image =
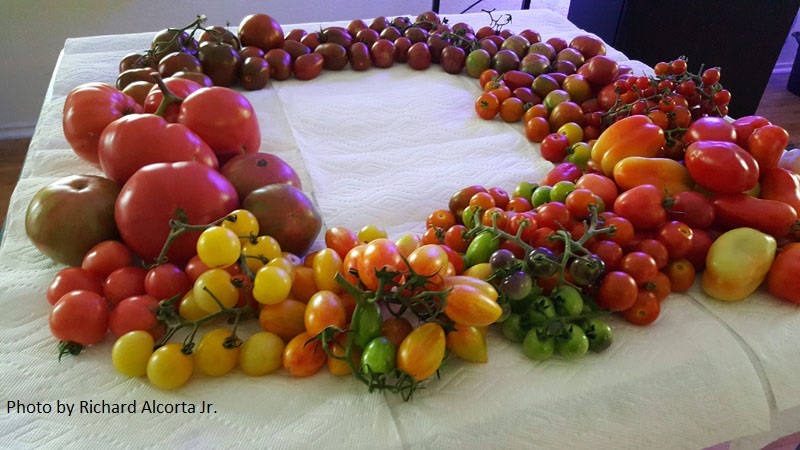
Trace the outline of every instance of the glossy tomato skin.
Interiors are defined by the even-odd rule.
[[[615,200],[613,209],[616,214],[630,221],[636,230],[655,230],[666,221],[667,215],[666,211],[662,205],[664,198],[663,192],[653,185],[647,184],[643,184],[628,190],[620,194]]]
[[[800,304],[800,279],[797,275],[800,271],[800,243],[793,242],[783,246],[777,255],[771,266],[767,275],[767,287],[770,294],[782,299],[796,304]]]
[[[84,256],[93,246],[103,241],[116,239],[119,237],[114,217],[114,206],[121,188],[113,181],[106,178],[92,175],[73,175],[58,180],[40,189],[31,200],[26,211],[25,222],[26,234],[34,245],[43,253],[58,263],[80,266]]]
[[[698,119],[690,125],[684,136],[684,143],[689,144],[696,141],[720,141],[737,142],[737,136],[735,126],[723,118],[712,116],[706,116]]]
[[[177,208],[183,210],[190,224],[207,224],[221,218],[239,207],[239,201],[235,188],[218,172],[197,162],[153,163],[137,171],[123,186],[115,206],[115,219],[123,240],[137,255],[146,260],[152,260],[158,256],[170,231],[169,221],[174,218]],[[179,265],[185,264],[196,252],[195,244],[200,231],[184,233],[174,241],[167,254],[169,261]]]
[[[67,141],[79,157],[95,166],[99,167],[99,158],[97,154],[97,147],[100,135],[106,126],[117,119],[127,114],[142,112],[141,108],[134,99],[112,86],[104,83],[87,83],[74,88],[67,96],[64,106],[62,124]]]
[[[245,153],[254,153],[259,150],[261,142],[261,135],[257,117],[252,105],[243,94],[235,90],[219,86],[213,86],[199,89],[188,96],[181,104],[178,121],[187,127],[200,137],[216,154],[220,164],[223,164],[233,157]]]
[[[76,290],[63,295],[52,309],[49,318],[49,326],[54,336],[61,341],[76,343],[82,345],[90,345],[98,343],[103,340],[108,330],[109,311],[106,303],[101,295],[90,291]]]
[[[276,155],[269,153],[258,152],[260,153],[249,153],[237,156],[231,159],[221,167],[220,172],[235,186],[240,199],[244,199],[249,193],[266,185],[284,183],[302,190],[302,184],[298,174],[288,163]]]
[[[130,176],[139,169],[149,164],[163,162],[195,161],[216,170],[218,165],[217,157],[208,145],[198,136],[184,125],[176,123],[169,123],[161,117],[153,114],[131,114],[114,121],[103,130],[98,147],[100,165],[106,176],[120,184],[124,184]]]
[[[685,154],[685,164],[692,178],[698,185],[711,192],[721,194],[730,194],[746,191],[755,187],[759,177],[759,167],[754,157],[734,143],[726,141],[697,141],[686,147]]]
[[[313,244],[322,227],[322,218],[314,203],[299,189],[287,184],[272,184],[255,190],[246,196],[242,202],[242,208],[251,212],[258,218],[260,233],[271,236],[277,240],[281,249],[299,256],[305,255]]]
[[[244,17],[240,23],[238,30],[238,36],[242,46],[255,46],[266,52],[272,49],[281,47],[284,41],[284,34],[281,26],[278,21],[269,15],[261,13],[256,13]]]
[[[446,339],[444,331],[440,325],[434,322],[428,322],[416,328],[403,340],[398,349],[397,356],[397,365],[399,369],[409,374],[414,380],[419,381],[429,378],[437,371],[445,355],[446,345]]]
[[[719,195],[712,198],[715,212],[715,225],[724,230],[728,230],[741,227],[750,227],[778,238],[787,236],[797,228],[798,216],[794,208],[781,201],[758,198],[742,193],[737,194]]]
[[[199,83],[186,78],[170,77],[163,80],[168,89],[178,97],[185,98],[193,92],[204,86]],[[159,86],[155,84],[146,96],[143,107],[145,113],[153,114],[158,110],[163,99],[163,95]],[[176,122],[180,107],[180,103],[173,103],[168,106],[164,112],[163,116],[166,121],[172,123]]]

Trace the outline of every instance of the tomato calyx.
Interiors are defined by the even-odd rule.
[[[58,350],[58,356],[59,362],[63,356],[68,355],[76,356],[80,354],[83,348],[83,345],[74,342],[64,341],[59,341],[57,348]]]

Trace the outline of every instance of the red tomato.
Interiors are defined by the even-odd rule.
[[[660,303],[653,292],[644,290],[638,293],[636,300],[632,306],[623,312],[624,317],[628,322],[641,326],[650,324],[656,320],[660,313]]]
[[[52,333],[58,340],[83,345],[90,345],[98,343],[104,339],[108,329],[109,310],[104,298],[100,295],[91,291],[75,290],[62,296],[51,311],[49,317],[49,325]]]
[[[150,269],[145,276],[144,285],[146,293],[158,300],[170,299],[176,296],[182,296],[192,288],[192,282],[186,272],[177,266],[171,263],[164,263]]]
[[[324,66],[324,58],[322,54],[314,52],[302,55],[295,60],[293,65],[292,70],[296,78],[299,80],[307,81],[316,78],[321,73]]]
[[[616,198],[613,208],[614,213],[629,220],[633,226],[637,231],[654,230],[666,221],[667,214],[662,204],[664,200],[664,193],[655,186],[647,184],[637,186],[622,193]]]
[[[671,290],[675,292],[685,292],[694,284],[696,276],[696,272],[695,268],[689,260],[685,258],[671,260],[665,269],[665,271],[670,281]]]
[[[560,181],[568,181],[575,182],[583,175],[583,171],[575,164],[567,162],[563,162],[558,164],[546,174],[540,185],[551,186]]]
[[[318,292],[311,297],[307,303],[304,315],[304,322],[306,331],[309,336],[315,336],[324,330],[328,326],[343,328],[345,324],[346,316],[344,305],[338,296],[330,291],[324,290]]]
[[[219,167],[217,157],[208,145],[184,125],[176,123],[169,123],[161,117],[151,114],[131,114],[114,121],[104,129],[99,141],[98,152],[100,167],[109,178],[123,185],[139,168],[153,163],[187,161],[195,161],[216,170]]]
[[[193,92],[204,86],[199,83],[188,79],[170,77],[163,80],[170,92],[181,99],[185,98]],[[143,112],[150,114],[155,114],[159,109],[163,100],[163,95],[159,86],[155,84],[148,93],[143,106]],[[181,103],[177,102],[166,106],[164,112],[160,114],[168,123],[176,123]]]
[[[737,137],[736,143],[741,147],[747,149],[748,140],[753,131],[763,126],[771,124],[769,120],[764,117],[756,115],[752,115],[746,116],[734,120],[733,125],[736,131]]]
[[[103,278],[99,275],[95,273],[79,267],[66,267],[58,272],[48,287],[46,294],[46,299],[50,304],[54,304],[65,294],[74,290],[83,290],[93,292],[99,294],[103,292],[102,286]]]
[[[116,201],[115,220],[124,242],[139,256],[147,260],[152,260],[158,256],[170,232],[170,222],[180,208],[190,224],[207,224],[223,217],[239,207],[239,200],[234,187],[220,173],[197,162],[154,163],[141,169],[125,183]],[[179,236],[172,244],[167,254],[169,260],[177,265],[185,264],[196,252],[196,241],[201,231],[192,231]]]
[[[366,244],[361,255],[358,259],[357,267],[359,279],[363,282],[367,289],[375,291],[378,287],[378,279],[375,271],[382,270],[399,271],[405,269],[405,263],[402,258],[399,249],[393,241],[385,238],[378,238]]]
[[[284,41],[284,34],[281,26],[277,20],[267,14],[259,13],[246,16],[242,20],[238,28],[238,36],[242,46],[254,46],[265,52],[275,48],[280,48]]]
[[[637,285],[644,283],[655,277],[659,271],[657,262],[652,256],[646,253],[638,251],[625,254],[620,262],[620,270],[632,276]]]
[[[618,188],[614,180],[602,174],[592,173],[588,173],[581,176],[575,183],[576,189],[588,189],[603,200],[603,204],[607,207],[612,206],[618,194]]]
[[[333,249],[343,260],[351,249],[361,244],[356,234],[352,231],[344,227],[331,227],[325,233],[325,242],[327,247]]]
[[[698,119],[690,125],[685,134],[683,140],[687,145],[696,141],[720,141],[737,142],[737,136],[735,126],[723,118],[711,116],[706,116]]]
[[[779,298],[796,304],[800,304],[800,277],[797,276],[800,271],[800,243],[790,243],[781,248],[771,266],[767,276],[766,282],[768,291],[773,295]]]
[[[115,306],[111,311],[109,317],[109,329],[115,337],[119,337],[131,331],[140,330],[149,332],[156,339],[160,338],[164,332],[164,326],[159,324],[156,314],[159,307],[159,302],[153,297],[149,295],[136,295],[124,299]]]
[[[776,167],[785,149],[789,143],[789,133],[782,127],[775,125],[766,125],[754,130],[749,137],[747,143],[747,149],[757,162],[760,170],[766,170]]]
[[[734,143],[723,141],[698,141],[687,146],[685,152],[685,164],[693,180],[701,187],[714,193],[729,194],[746,191],[755,187],[759,177],[759,165],[755,158],[749,153]]]
[[[784,237],[797,231],[798,216],[793,207],[781,201],[758,198],[745,194],[737,194],[719,195],[714,197],[713,201],[715,212],[715,225],[726,230],[742,227],[750,227],[779,238]]]
[[[98,167],[99,161],[97,150],[101,133],[107,125],[125,115],[141,112],[141,108],[134,99],[110,85],[102,83],[87,83],[74,88],[67,96],[64,106],[62,124],[66,140],[80,158]]]
[[[636,282],[632,276],[627,273],[619,271],[611,271],[605,275],[601,284],[596,298],[598,306],[613,311],[623,311],[631,307],[637,299],[639,289]]]
[[[103,284],[103,294],[106,298],[110,306],[115,306],[124,299],[133,296],[146,294],[144,285],[147,272],[144,268],[133,266],[127,266],[116,270],[110,274],[105,280]]]
[[[236,155],[247,153],[256,153],[259,149],[261,142],[261,134],[257,116],[248,99],[240,92],[226,87],[214,86],[199,89],[188,96],[181,104],[178,121],[187,127],[200,137],[216,154],[221,165]]]
[[[134,264],[134,256],[132,251],[124,243],[114,240],[107,240],[99,243],[89,250],[84,257],[81,266],[85,270],[95,273],[103,279],[116,269]]]
[[[705,267],[707,253],[713,241],[712,236],[708,232],[703,229],[697,228],[693,228],[692,249],[687,253],[686,257],[695,268],[697,272],[702,271]]]
[[[708,228],[714,223],[714,212],[713,205],[708,197],[696,191],[684,191],[675,194],[670,198],[671,204],[668,203],[668,214],[670,219],[680,221],[694,228]]]
[[[800,212],[800,176],[789,170],[779,167],[775,167],[764,170],[761,170],[760,185],[760,197],[765,199],[778,200],[788,204],[794,208],[796,212]]]
[[[668,251],[670,259],[675,259],[682,258],[692,249],[692,240],[693,232],[691,227],[684,223],[679,221],[672,221],[664,223],[658,230],[657,239],[665,246]]]

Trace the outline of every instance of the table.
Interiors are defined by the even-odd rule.
[[[283,373],[253,379],[237,371],[217,380],[197,375],[180,391],[166,392],[116,373],[110,363],[111,340],[85,350],[79,357],[57,360],[54,341],[47,327],[48,304],[43,293],[59,267],[38,252],[24,236],[24,211],[33,194],[45,184],[72,173],[98,173],[74,156],[60,130],[61,110],[67,92],[82,82],[114,80],[121,56],[147,47],[153,33],[68,39],[56,65],[18,186],[12,195],[5,236],[0,246],[0,380],[4,407],[0,413],[0,446],[11,448],[253,448],[588,448],[702,448],[731,440],[730,448],[757,448],[800,429],[800,350],[800,318],[797,308],[758,293],[743,303],[725,304],[706,298],[697,288],[665,301],[660,319],[644,329],[614,319],[616,342],[607,352],[575,361],[553,360],[536,363],[524,357],[518,346],[491,332],[488,365],[447,360],[439,380],[432,380],[407,403],[397,396],[370,393],[357,381],[321,373],[310,379],[294,379]],[[280,155],[299,172],[305,191],[316,200],[327,226],[342,225],[355,230],[368,223],[383,226],[391,237],[423,229],[427,213],[444,206],[454,191],[473,183],[512,189],[521,180],[539,180],[550,166],[527,140],[520,125],[478,119],[471,108],[479,89],[470,77],[446,75],[437,65],[421,73],[398,66],[364,72],[324,72],[317,80],[273,82],[269,89],[246,94],[258,112],[263,135],[262,150]],[[550,10],[512,11],[511,31],[532,28],[547,37],[571,37],[584,32]],[[485,14],[448,15],[451,24],[462,20],[480,27],[489,21]],[[135,412],[90,412],[107,404],[135,402]],[[609,55],[643,73],[650,69],[610,48]],[[187,405],[213,405],[211,413],[187,412]],[[284,29],[316,30],[321,24],[284,25]],[[31,413],[8,407],[11,401],[32,405]],[[152,401],[168,412],[152,412]]]

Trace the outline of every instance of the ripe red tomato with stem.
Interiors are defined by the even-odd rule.
[[[626,320],[631,323],[642,326],[651,324],[657,319],[660,313],[660,303],[652,291],[643,290],[638,293],[636,300],[632,306],[624,311],[623,315]]]
[[[54,306],[49,315],[49,326],[54,337],[63,342],[76,344],[82,346],[97,344],[103,340],[108,330],[109,309],[104,298],[99,294],[93,292],[81,290],[74,290],[62,296]]]
[[[46,299],[50,304],[54,304],[65,294],[74,290],[83,290],[93,292],[99,294],[103,293],[102,285],[103,281],[103,276],[80,267],[71,266],[60,270],[52,280],[46,292]]]

